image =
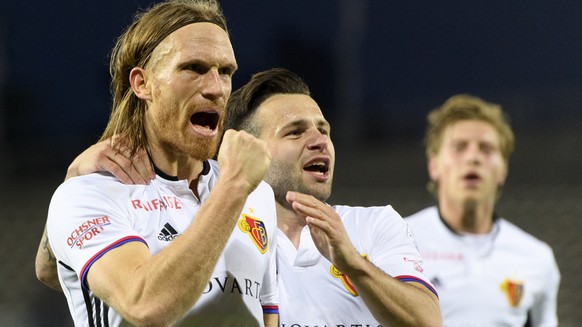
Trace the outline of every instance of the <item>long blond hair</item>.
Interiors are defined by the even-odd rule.
[[[216,24],[228,33],[225,18],[217,1],[209,0],[205,1],[197,0],[174,0],[157,4],[142,12],[136,13],[132,23],[117,40],[112,52],[110,61],[111,91],[113,98],[112,111],[107,125],[100,140],[104,140],[115,136],[122,135],[123,145],[128,148],[133,156],[139,148],[147,148],[147,139],[144,127],[144,118],[147,104],[133,93],[129,80],[130,71],[135,67],[140,67],[144,68],[150,59],[152,53],[159,43],[169,35],[180,28],[193,23],[202,22],[208,22]],[[120,144],[114,141],[114,147]]]

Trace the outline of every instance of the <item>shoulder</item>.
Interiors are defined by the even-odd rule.
[[[52,196],[50,203],[50,207],[64,209],[81,207],[86,208],[96,208],[114,205],[119,206],[126,204],[129,198],[141,194],[145,191],[158,192],[160,185],[154,181],[148,185],[144,185],[124,184],[115,177],[107,173],[95,173],[87,175],[71,178],[61,184],[55,191]]]
[[[498,222],[500,230],[500,238],[505,242],[517,245],[531,253],[538,253],[536,254],[546,253],[546,255],[552,255],[553,257],[553,252],[550,246],[545,242],[530,234],[511,222],[503,218],[499,218]]]
[[[553,250],[549,244],[528,233],[512,223],[500,217],[497,223],[499,226],[499,232],[497,244],[498,248],[504,249],[503,253],[513,257],[522,258],[526,259],[531,270],[544,274],[549,282],[556,282],[556,288],[560,277],[559,268]]]
[[[427,226],[430,222],[438,219],[439,215],[438,210],[436,206],[432,206],[421,210],[409,216],[405,217],[405,221],[413,228],[420,226]]]
[[[434,217],[438,217],[438,210],[436,206],[432,206],[423,209],[409,216],[405,217],[405,220],[410,223],[411,222],[416,222],[420,220],[424,220],[429,219]]]
[[[340,217],[344,225],[355,228],[375,229],[381,226],[388,226],[386,227],[403,224],[402,216],[390,205],[382,206],[372,206],[368,207],[339,205],[334,205],[333,207]]]
[[[124,187],[122,183],[109,173],[93,173],[87,175],[79,176],[71,178],[63,182],[57,189],[54,195],[77,196],[87,193],[96,193],[103,189],[117,188],[115,186]]]
[[[61,186],[70,185],[80,186],[83,185],[94,185],[114,183],[120,183],[118,179],[111,174],[107,172],[98,172],[85,175],[73,177],[68,179],[61,184]]]
[[[435,206],[431,206],[423,209],[411,215],[404,218],[404,220],[408,225],[412,231],[415,236],[417,244],[422,243],[434,238],[440,231],[443,231],[443,225],[439,217],[438,208]]]
[[[400,219],[402,218],[398,212],[390,205],[382,206],[371,206],[367,207],[359,206],[333,205],[334,210],[343,218],[352,219],[378,219],[386,217],[398,218]]]

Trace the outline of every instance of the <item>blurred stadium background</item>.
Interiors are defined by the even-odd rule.
[[[313,95],[332,124],[337,157],[334,193],[330,202],[363,205],[391,204],[404,216],[433,203],[425,187],[427,178],[422,140],[426,113],[455,93],[470,93],[501,104],[510,115],[517,138],[517,149],[510,162],[510,175],[497,212],[552,246],[562,273],[559,301],[560,326],[578,326],[582,318],[582,280],[576,277],[582,266],[582,220],[582,59],[582,1],[464,1],[395,3],[377,0],[297,1],[225,1],[221,4],[228,19],[239,67],[233,87],[242,85],[253,72],[276,66],[287,67],[301,74],[311,86]],[[151,1],[0,1],[0,222],[0,326],[71,326],[64,296],[41,285],[34,276],[34,258],[50,198],[73,158],[97,139],[107,121],[110,106],[108,64],[109,51],[137,8],[146,8]]]

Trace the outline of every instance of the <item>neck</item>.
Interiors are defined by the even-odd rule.
[[[161,151],[156,151],[156,149],[150,149],[151,158],[155,167],[166,175],[175,177],[179,180],[187,180],[190,188],[199,199],[199,197],[197,185],[199,176],[203,172],[204,164],[202,160],[194,159],[190,157],[173,155],[167,152]]]
[[[449,201],[444,198],[439,198],[439,210],[442,217],[445,221],[455,232],[460,233],[485,234],[491,231],[493,220],[493,215],[494,205],[493,201],[489,202],[465,200],[461,202]]]
[[[301,218],[292,208],[289,203],[282,204],[277,201],[277,225],[279,229],[283,232],[292,243],[296,249],[299,247],[300,239],[301,232],[306,224]]]

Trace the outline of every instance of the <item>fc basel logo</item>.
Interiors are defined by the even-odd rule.
[[[351,295],[355,297],[359,295],[358,294],[355,288],[347,276],[341,272],[333,265],[331,265],[330,270],[331,275],[341,280],[342,283],[346,289]],[[366,254],[362,254],[362,258],[363,256],[366,260],[370,260]]]
[[[514,308],[519,306],[523,295],[524,287],[523,283],[519,281],[508,279],[506,279],[501,283],[500,288],[505,294],[510,306]]]
[[[263,254],[267,251],[268,247],[268,238],[266,229],[264,223],[260,220],[256,218],[249,216],[243,213],[241,218],[238,223],[238,227],[244,232],[248,234],[261,253]]]

